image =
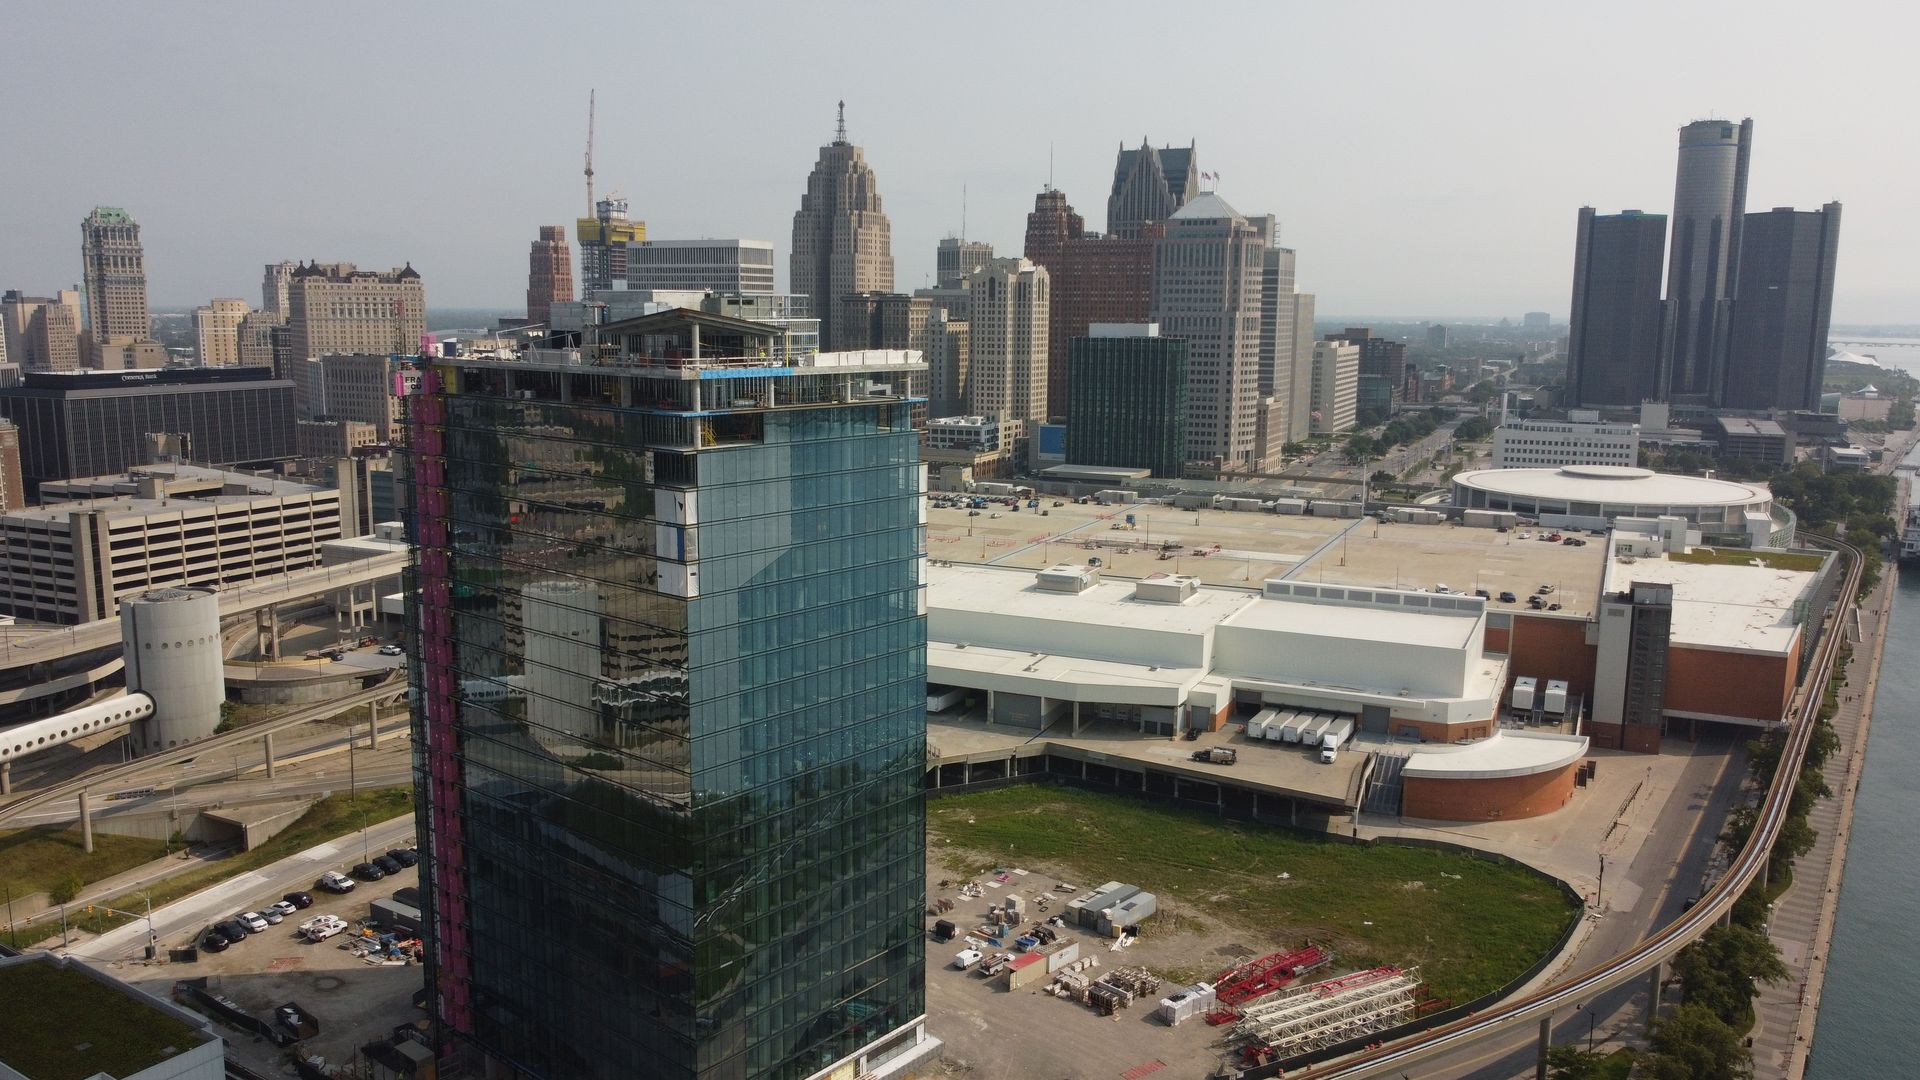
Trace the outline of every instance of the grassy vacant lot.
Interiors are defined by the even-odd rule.
[[[12,966],[0,973],[0,1045],[11,1068],[35,1080],[79,1080],[98,1075],[123,1076],[149,1068],[204,1042],[206,1038],[173,1017],[137,1002],[74,970],[45,962]]]
[[[151,888],[108,901],[105,906],[127,912],[142,912],[147,898],[157,907],[239,874],[262,867],[316,845],[360,829],[363,820],[370,827],[412,812],[411,787],[394,787],[360,792],[357,796],[335,795],[315,802],[300,819],[258,847],[154,884]],[[101,933],[129,920],[128,916],[96,912],[68,920],[74,927]]]
[[[1343,967],[1417,964],[1434,995],[1462,1003],[1503,986],[1550,950],[1575,911],[1558,890],[1529,873],[1462,854],[1390,845],[1358,846],[1119,797],[1050,786],[1022,785],[988,792],[944,797],[929,802],[930,853],[971,874],[997,866],[1042,866],[1069,873],[1086,887],[1110,880],[1127,881],[1192,911],[1281,940],[1309,939],[1332,943]]]
[[[94,853],[84,853],[79,827],[42,827],[0,831],[0,886],[17,898],[37,892],[51,890],[64,881],[75,878],[82,884],[91,883],[162,857],[167,845],[160,841],[96,833]]]

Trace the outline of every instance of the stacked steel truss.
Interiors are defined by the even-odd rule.
[[[1415,994],[1420,985],[1417,968],[1405,969],[1390,966],[1378,968],[1287,990],[1242,1009],[1243,1018],[1234,1030],[1236,1035],[1268,1047],[1283,1056],[1321,1048],[1388,1029],[1414,1016]]]

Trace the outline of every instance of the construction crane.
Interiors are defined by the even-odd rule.
[[[587,207],[587,217],[593,217],[595,213],[593,183],[594,171],[592,162],[596,90],[590,88],[589,122],[586,145],[584,173],[586,185]]]

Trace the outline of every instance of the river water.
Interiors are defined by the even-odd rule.
[[[1805,1076],[1810,1080],[1854,1080],[1915,1075],[1916,1015],[1920,1008],[1920,832],[1910,819],[1920,806],[1920,663],[1920,570],[1910,568],[1902,576],[1885,643],[1863,775],[1856,798],[1852,830],[1813,1049]],[[1920,448],[1906,459],[1920,465]],[[1905,350],[1920,361],[1920,348]],[[1893,360],[1884,349],[1882,363]]]

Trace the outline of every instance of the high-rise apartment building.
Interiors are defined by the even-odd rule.
[[[232,298],[215,298],[208,305],[194,309],[192,315],[196,344],[196,360],[200,366],[231,366],[239,363],[239,328],[251,311],[245,300]]]
[[[86,329],[95,344],[151,339],[151,321],[139,225],[122,208],[99,206],[81,222],[83,267],[87,309]]]
[[[236,362],[239,366],[272,368],[275,358],[273,338],[277,329],[284,336],[285,325],[281,316],[272,311],[255,311],[243,317],[236,328]]]
[[[1724,120],[1700,120],[1681,127],[1667,279],[1667,298],[1671,305],[1671,330],[1666,362],[1668,400],[1713,405],[1722,385],[1729,342],[1732,301],[1737,294],[1753,124],[1749,118],[1737,124]]]
[[[1316,294],[1296,292],[1290,298],[1291,320],[1294,337],[1292,378],[1288,398],[1288,440],[1297,441],[1312,430],[1311,414],[1312,410],[1313,353],[1316,307]]]
[[[1832,202],[1817,211],[1797,211],[1787,207],[1746,215],[1740,249],[1739,293],[1734,305],[1723,404],[1728,408],[1818,410],[1822,396],[1840,224],[1840,203]]]
[[[412,354],[418,352],[425,332],[424,291],[419,273],[409,266],[384,272],[360,270],[350,263],[298,265],[290,280],[287,346],[292,360],[335,354]]]
[[[594,216],[576,219],[576,235],[580,248],[581,293],[584,297],[598,290],[614,289],[627,280],[629,244],[646,240],[646,222],[629,219],[629,202],[617,194],[599,199],[595,204]]]
[[[1662,265],[1667,225],[1666,216],[1629,211],[1613,215],[1599,215],[1589,206],[1579,211],[1571,305],[1567,384],[1570,403],[1578,407],[1636,407],[1645,401],[1664,400],[1663,350],[1666,342],[1667,305],[1661,300]]]
[[[925,482],[906,384],[923,366],[896,353],[803,358],[769,374],[770,332],[723,317],[672,311],[629,321],[613,343],[701,365],[700,375],[661,364],[592,368],[461,358],[436,364],[410,410],[417,560],[407,605],[415,638],[413,722],[428,996],[445,1053],[485,1073],[535,1080],[801,1078],[874,1074],[939,1046],[925,1034],[925,556],[919,537]]]
[[[264,265],[262,289],[262,310],[284,323],[290,312],[290,290],[293,273],[298,264],[291,261],[283,261]]]
[[[61,289],[53,298],[28,296],[16,290],[9,290],[0,297],[0,325],[4,326],[7,354],[11,363],[19,365],[24,371],[77,371],[82,363],[80,336],[82,318],[80,293]]]
[[[1313,433],[1340,433],[1354,428],[1357,415],[1360,354],[1359,346],[1337,339],[1315,342],[1313,355],[1314,377],[1312,400],[1313,415],[1312,427]]]
[[[1228,473],[1254,469],[1259,385],[1263,275],[1272,222],[1270,218],[1248,219],[1210,191],[1193,198],[1166,222],[1164,238],[1155,246],[1151,310],[1164,335],[1187,339],[1189,380],[1188,459]]]
[[[552,305],[556,302],[567,302],[573,300],[573,278],[571,252],[563,226],[541,226],[538,237],[530,244],[526,318],[529,324],[544,327],[550,325]]]
[[[936,283],[938,288],[945,289],[959,288],[965,276],[972,270],[995,258],[992,244],[982,241],[972,241],[956,237],[948,237],[940,240],[936,252]]]
[[[1407,368],[1407,344],[1376,336],[1372,328],[1348,327],[1342,333],[1328,335],[1329,340],[1341,339],[1359,347],[1359,376],[1362,381],[1380,387],[1385,399],[1371,402],[1375,409],[1390,412],[1401,403]]]
[[[1066,427],[1066,459],[1069,464],[1150,469],[1157,478],[1180,479],[1188,452],[1186,434],[1188,378],[1187,363],[1188,342],[1162,336],[1154,324],[1095,324],[1088,335],[1071,339],[1067,365],[1073,369],[1068,413],[1076,419]]]
[[[1156,149],[1144,140],[1138,150],[1130,150],[1122,146],[1117,153],[1114,181],[1108,204],[1107,233],[1114,236],[1128,237],[1137,235],[1143,225],[1165,221],[1200,192],[1197,160],[1193,146],[1181,149],[1166,147]]]
[[[677,291],[706,291],[747,295],[770,295],[774,293],[774,251],[772,242],[746,239],[702,239],[698,240],[649,240],[628,244],[626,283],[630,290]]]
[[[894,291],[894,272],[889,223],[882,206],[874,172],[865,160],[863,150],[848,141],[842,101],[835,140],[821,149],[793,223],[793,243],[790,259],[790,287],[794,293],[810,296],[821,323],[821,340],[825,349],[840,348],[834,320],[839,297],[858,293]]]
[[[1023,258],[995,259],[970,273],[966,280],[969,293],[969,355],[966,379],[969,390],[966,413],[999,419],[1002,434],[1016,442],[1037,434],[1037,425],[1047,418],[1047,384],[1050,293],[1050,275],[1046,269]]]
[[[1296,254],[1292,249],[1274,246],[1262,253],[1262,318],[1259,349],[1257,418],[1261,421],[1255,451],[1260,472],[1276,472],[1282,467],[1286,443],[1303,439],[1311,430],[1314,324],[1313,296],[1296,291]]]

